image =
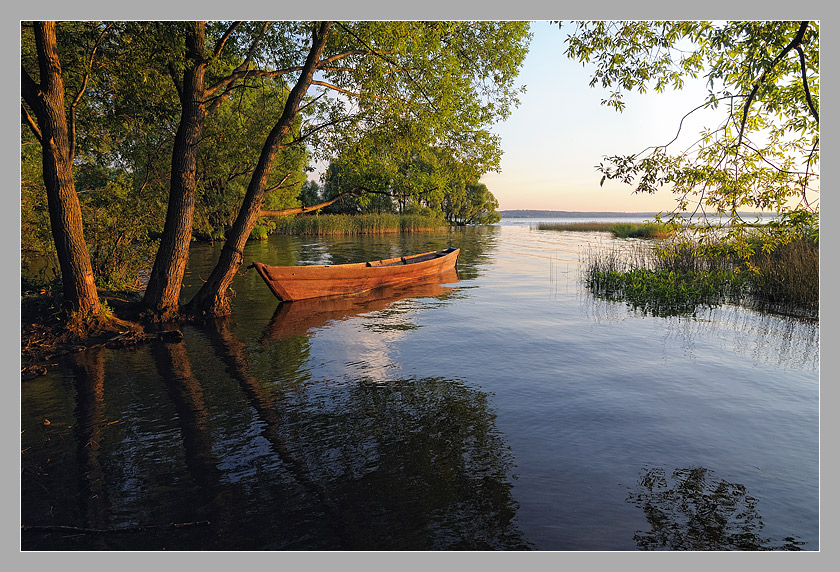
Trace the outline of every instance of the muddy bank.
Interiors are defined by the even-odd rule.
[[[132,292],[110,293],[99,294],[101,298],[107,305],[109,316],[83,324],[69,324],[64,318],[65,314],[47,291],[23,293],[21,304],[21,380],[25,381],[46,374],[57,358],[67,354],[80,352],[95,347],[119,348],[156,341],[176,342],[182,340],[182,334],[175,326],[147,325],[139,321],[140,295]]]

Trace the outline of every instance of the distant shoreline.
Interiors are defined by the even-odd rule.
[[[518,210],[502,210],[496,211],[504,218],[561,218],[584,217],[599,217],[610,218],[631,217],[636,218],[640,217],[653,218],[657,216],[660,212],[641,212],[589,211],[572,211],[520,209]],[[773,213],[746,212],[741,214],[742,217],[763,216],[773,216]],[[663,215],[667,215],[667,212],[662,211]]]
[[[658,212],[597,212],[575,211],[541,210],[534,210],[523,209],[519,210],[502,210],[496,211],[504,218],[529,218],[552,217],[556,218],[586,216],[590,217],[594,216],[611,217],[624,217],[628,216],[637,217],[647,216],[652,217],[656,216]]]

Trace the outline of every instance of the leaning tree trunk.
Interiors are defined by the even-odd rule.
[[[310,85],[325,45],[331,22],[322,22],[313,37],[313,43],[300,76],[290,93],[285,105],[283,113],[267,138],[237,217],[221,251],[220,258],[207,280],[185,308],[185,312],[195,317],[215,317],[228,314],[230,310],[227,291],[243,261],[243,249],[259,217],[264,193],[274,159],[284,140],[291,130],[301,102]]]
[[[170,320],[178,317],[181,286],[189,255],[189,246],[191,241],[196,189],[196,175],[198,151],[206,117],[204,77],[206,66],[204,55],[204,22],[195,22],[186,39],[188,67],[185,71],[180,92],[182,107],[181,117],[174,141],[171,168],[169,202],[162,236],[143,299],[143,304],[156,320]]]
[[[42,149],[43,178],[46,189],[51,228],[62,278],[64,298],[73,313],[95,315],[100,314],[100,306],[88,250],[84,238],[80,203],[75,189],[72,168],[72,149],[65,107],[63,79],[57,49],[55,22],[36,22],[34,28],[40,71],[40,84],[36,84],[26,72],[22,70],[22,95],[36,115]]]

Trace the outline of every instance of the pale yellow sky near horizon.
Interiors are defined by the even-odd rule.
[[[601,174],[594,168],[607,155],[636,153],[649,146],[667,143],[676,135],[681,117],[703,101],[706,91],[701,80],[680,92],[633,94],[626,95],[627,109],[621,113],[600,104],[608,92],[602,88],[588,86],[593,68],[570,60],[563,54],[566,32],[547,22],[534,22],[531,29],[534,34],[519,80],[527,89],[518,108],[514,110],[508,120],[495,126],[493,131],[501,136],[503,154],[500,172],[488,172],[481,179],[498,200],[500,210],[533,209],[544,210],[645,212],[667,211],[675,207],[675,196],[665,189],[652,195],[633,194],[631,185],[606,180],[600,187]],[[695,116],[683,129],[679,143],[690,145],[702,125]]]
[[[604,88],[588,86],[594,67],[571,61],[564,55],[566,31],[549,22],[533,22],[531,29],[534,35],[518,82],[528,87],[518,106],[507,121],[497,124],[492,130],[501,136],[502,155],[501,172],[486,173],[481,180],[499,201],[499,210],[533,209],[538,210],[647,212],[670,211],[676,206],[676,195],[665,188],[654,194],[633,194],[633,186],[616,181],[606,181],[600,186],[601,174],[595,167],[607,156],[637,153],[651,146],[667,144],[677,135],[682,117],[704,101],[707,91],[704,79],[687,80],[684,90],[658,93],[651,90],[644,94],[633,93],[625,96],[626,110],[620,113],[600,104],[608,92]],[[703,127],[716,128],[724,117],[720,111],[693,113],[684,123],[678,140],[671,148],[675,151],[690,147]]]

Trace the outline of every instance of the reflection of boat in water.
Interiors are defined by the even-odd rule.
[[[422,278],[438,275],[455,267],[460,250],[452,247],[446,249],[409,256],[389,259],[357,263],[320,266],[270,266],[257,262],[253,264],[257,271],[278,299],[282,301],[294,301],[329,296],[336,296],[362,292],[385,286],[408,282],[414,282]]]
[[[311,330],[325,325],[329,322],[343,320],[365,313],[381,310],[402,299],[437,297],[454,291],[457,287],[448,285],[458,281],[457,272],[454,267],[442,273],[405,283],[373,289],[362,293],[344,296],[322,297],[302,300],[291,303],[280,303],[262,339],[280,339],[295,335],[305,335]]]

